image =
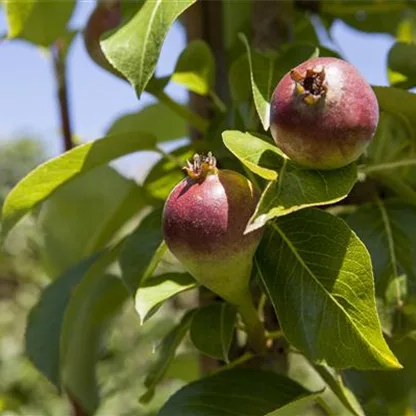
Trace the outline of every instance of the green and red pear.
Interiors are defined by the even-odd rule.
[[[265,346],[264,329],[258,318],[252,301],[249,285],[254,255],[263,233],[262,229],[245,234],[247,223],[254,212],[259,198],[259,194],[248,179],[234,171],[217,169],[215,157],[208,153],[207,157],[194,156],[193,162],[186,169],[188,176],[173,189],[166,201],[163,214],[163,230],[164,238],[169,249],[197,281],[236,307],[240,313],[246,325],[250,343],[253,349],[259,352],[263,351]]]
[[[353,162],[362,154],[373,138],[377,127],[379,116],[378,102],[372,88],[354,66],[340,59],[329,57],[309,59],[293,69],[282,78],[275,89],[271,100],[270,119],[270,129],[277,146],[293,161],[302,166],[314,169],[334,169],[343,167]]]
[[[231,303],[236,303],[243,292],[247,292],[252,264],[252,258],[261,238],[262,230],[244,234],[245,228],[256,207],[259,195],[249,180],[237,172],[217,169],[214,156],[202,157],[195,155],[193,162],[186,168],[188,176],[173,189],[165,204],[163,219],[163,230],[166,243],[170,250],[199,282]]]

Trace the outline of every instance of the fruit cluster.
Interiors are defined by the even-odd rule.
[[[248,179],[236,172],[218,169],[212,153],[205,157],[195,155],[193,161],[185,169],[188,176],[173,189],[165,204],[163,219],[164,238],[170,250],[199,282],[238,308],[246,324],[249,335],[259,337],[260,329],[250,294],[249,285],[253,257],[262,236],[262,229],[246,234],[246,226],[255,209],[260,195]],[[271,100],[270,123],[272,136],[277,146],[292,162],[309,169],[337,169],[353,162],[361,155],[373,137],[377,126],[379,114],[377,100],[371,88],[354,67],[344,61],[334,58],[313,58],[296,67],[284,76],[275,89]]]

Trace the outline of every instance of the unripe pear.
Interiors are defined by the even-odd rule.
[[[304,167],[316,169],[334,169],[343,167],[354,161],[362,154],[373,138],[379,120],[379,110],[376,97],[372,89],[355,67],[340,59],[324,57],[308,59],[285,75],[276,87],[271,100],[270,127],[272,135],[277,145],[291,160]]]
[[[163,215],[163,233],[168,248],[199,282],[229,302],[237,306],[242,302],[246,302],[249,295],[249,282],[252,265],[252,259],[263,232],[259,230],[244,235],[246,226],[255,209],[259,195],[249,180],[237,172],[217,169],[214,157],[209,154],[207,158],[195,155],[193,163],[186,168],[188,176],[173,189],[166,202]]]

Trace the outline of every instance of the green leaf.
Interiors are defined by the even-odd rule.
[[[396,182],[400,181],[405,185],[415,186],[416,150],[414,139],[414,132],[408,120],[399,115],[392,114],[388,112],[382,111],[375,137],[367,150],[365,159],[366,165],[361,167],[361,171],[365,174],[373,177],[387,186],[401,196],[407,196],[397,188]]]
[[[306,410],[315,404],[316,398],[320,396],[320,392],[314,393],[304,397],[302,397],[291,402],[272,412],[267,414],[266,416],[291,416],[305,414],[305,410]]]
[[[394,353],[398,356],[404,367],[402,370],[392,372],[347,370],[342,372],[345,383],[357,396],[364,410],[366,416],[375,416],[384,415],[389,416],[406,415],[410,416],[414,414],[414,401],[412,396],[414,396],[416,379],[416,362],[414,353],[416,346],[416,341],[410,338],[396,341],[391,339],[389,343]]]
[[[288,365],[287,376],[300,383],[306,388],[315,392],[321,392],[321,396],[317,398],[314,407],[318,407],[321,413],[330,416],[340,415],[351,416],[355,415],[346,409],[340,400],[315,370],[313,365],[305,356],[295,349],[289,348],[287,355],[287,359]],[[360,410],[360,406],[358,400],[346,387],[344,392],[348,392],[352,403]],[[328,368],[329,371],[335,375],[338,382],[339,380],[339,371]],[[309,415],[310,408],[303,412],[293,413],[296,415]],[[286,342],[284,339],[282,342]]]
[[[347,217],[346,221],[362,240],[370,252],[374,270],[376,293],[383,298],[390,282],[404,274],[416,284],[416,262],[414,261],[416,248],[416,207],[398,202],[385,203],[379,200],[378,203],[362,206],[355,212]],[[397,286],[399,297],[403,299],[400,286]]]
[[[279,55],[276,64],[276,69],[279,74],[279,79],[281,78],[292,69],[298,65],[306,60],[311,58],[320,56],[320,49],[314,45],[310,43],[291,43],[289,44],[284,44],[279,51]]]
[[[395,305],[396,307],[400,305],[402,307],[402,311],[405,312],[405,306],[407,305],[402,306],[402,302],[403,302],[402,298],[407,297],[408,293],[408,286],[407,277],[404,273],[392,279],[387,287],[385,294],[386,303],[391,305]]]
[[[343,59],[341,55],[337,52],[321,45],[319,47],[319,56],[322,57],[334,57],[336,58]]]
[[[109,166],[104,165],[76,178],[58,189],[42,206],[38,219],[38,223],[43,234],[43,241],[44,247],[42,253],[43,258],[48,267],[49,274],[57,275],[67,268],[93,253],[104,248],[127,221],[145,207],[147,200],[145,192],[132,180],[126,179]],[[61,225],[65,217],[65,226]]]
[[[370,175],[379,182],[391,190],[393,190],[400,198],[404,202],[416,205],[416,190],[412,187],[402,179],[396,176],[390,174],[390,175],[386,172],[377,172]]]
[[[183,340],[190,327],[194,313],[194,309],[186,313],[178,324],[165,336],[157,350],[158,357],[149,372],[144,383],[147,391],[140,399],[141,403],[146,403],[153,397],[157,384],[162,380],[175,356],[177,348]]]
[[[272,180],[267,186],[261,197],[255,212],[249,222],[246,231],[248,232],[260,228],[270,219],[288,214],[307,207],[323,205],[336,202],[346,197],[356,182],[357,177],[356,166],[352,164],[340,169],[328,171],[309,170],[301,168],[281,156],[276,147],[261,139],[246,133],[235,131],[227,131],[223,133],[224,145],[252,171],[266,179]]]
[[[162,212],[159,208],[158,210],[153,211],[144,218],[134,232],[127,237],[122,250],[119,261],[122,273],[122,279],[132,294],[136,297],[136,292],[143,281],[150,277],[159,261],[166,250],[166,247],[163,241],[161,222]]]
[[[270,100],[272,93],[276,86],[278,77],[275,71],[275,57],[267,56],[256,51],[252,51],[247,39],[244,35],[240,36],[246,47],[250,71],[250,75],[253,97],[255,106],[264,130],[268,130],[270,125],[269,117],[270,111]]]
[[[416,45],[414,44],[402,42],[396,42],[389,51],[387,64],[388,68],[388,76],[390,84],[395,85],[399,87],[407,89],[416,86]]]
[[[296,44],[285,47],[280,50],[278,55],[264,54],[251,50],[247,38],[243,35],[239,35],[246,47],[249,64],[252,90],[255,106],[264,130],[268,130],[270,125],[269,114],[270,116],[270,100],[279,80],[285,75],[287,71],[309,58],[317,55],[318,51],[314,46],[303,44]]]
[[[231,0],[222,0],[222,11],[223,23],[222,25],[224,44],[228,56],[232,59],[241,52],[239,48],[241,44],[238,40],[238,33],[244,33],[246,37],[250,39],[250,35],[252,28],[251,20],[252,12],[252,2],[248,0],[239,1]]]
[[[135,307],[142,324],[156,312],[163,303],[175,296],[183,292],[194,288],[198,286],[195,280],[188,273],[167,273],[162,275],[149,279],[143,283],[136,292],[135,299]]]
[[[158,416],[229,416],[234,415],[257,416],[263,416],[299,398],[312,394],[294,381],[279,374],[253,369],[234,369],[227,371],[222,371],[215,375],[201,379],[184,387],[171,397],[161,410]]]
[[[214,57],[210,48],[206,42],[198,39],[190,42],[179,57],[173,74],[171,80],[186,87],[188,90],[201,95],[207,95],[213,89],[215,73],[215,64]]]
[[[184,381],[188,383],[196,380],[200,378],[200,355],[194,351],[191,353],[179,353],[170,364],[165,376],[166,379],[174,379]]]
[[[243,102],[248,101],[251,96],[251,92],[250,73],[249,64],[247,54],[243,54],[231,64],[228,76],[228,80],[230,89],[230,92],[234,103],[238,104]]]
[[[99,273],[94,273],[86,276],[74,289],[64,317],[61,340],[61,362],[63,366],[63,383],[65,387],[83,408],[91,414],[97,409],[99,403],[98,388],[96,377],[96,363],[103,331],[108,321],[120,308],[127,295],[126,289],[119,278],[111,275],[103,275]]]
[[[75,0],[70,0],[59,2],[51,0],[5,0],[4,3],[9,38],[17,38],[26,40],[40,46],[48,47],[61,36],[65,36],[66,32],[66,26],[73,12],[75,5]]]
[[[48,198],[61,186],[72,179],[108,162],[129,153],[141,150],[153,150],[157,142],[151,134],[135,132],[106,137],[77,147],[39,166],[19,182],[8,195],[3,205],[2,220],[2,235],[6,235],[24,215],[28,213],[40,203]]]
[[[101,46],[104,53],[109,62],[128,79],[135,89],[139,98],[154,73],[161,48],[164,40],[170,27],[176,18],[196,1],[194,0],[146,0],[132,19],[114,33],[101,42]]]
[[[65,273],[43,290],[38,302],[31,311],[29,315],[25,334],[26,352],[29,358],[39,371],[43,373],[53,384],[59,388],[60,384],[60,339],[65,311],[74,288],[81,280],[100,256],[96,253],[65,272]]]
[[[319,39],[316,32],[315,28],[312,22],[312,16],[310,13],[298,10],[295,10],[294,29],[294,39],[298,42],[309,42],[316,45],[319,44]]]
[[[142,186],[145,188],[149,195],[158,200],[164,202],[172,190],[179,182],[185,178],[184,173],[180,166],[186,166],[186,161],[191,159],[194,153],[190,146],[184,146],[170,153],[171,158],[164,158],[157,162],[150,171],[145,180]]]
[[[372,33],[373,32],[377,33],[384,32],[394,35],[398,25],[402,18],[405,14],[408,7],[406,1],[394,1],[360,0],[350,1],[346,2],[342,0],[331,1],[323,2],[319,12],[323,15],[341,19],[349,25],[359,30]]]
[[[318,363],[325,363],[336,368],[354,367],[358,369],[375,369],[400,368],[400,365],[384,340],[376,310],[372,270],[370,257],[364,245],[348,227],[344,221],[325,212],[315,209],[306,209],[278,219],[266,233],[259,247],[256,258],[259,274],[279,318],[279,322],[289,342],[302,351],[312,360]]]
[[[410,409],[408,395],[408,388],[405,389],[403,381],[395,374],[379,372],[361,372],[354,370],[345,370],[343,374],[346,383],[357,396],[360,400],[366,416],[381,416],[412,415],[415,413],[408,413],[406,409]]]
[[[145,107],[138,112],[124,115],[114,121],[108,130],[107,135],[126,133],[137,131],[148,132],[152,134],[159,142],[168,141],[181,138],[188,135],[188,131],[187,126],[183,118],[179,116],[167,107],[160,103],[156,103]]]
[[[208,356],[229,362],[228,355],[235,327],[236,315],[236,311],[234,307],[227,303],[223,302],[218,302],[198,309],[195,314],[192,321],[190,332],[191,339],[196,348]]]
[[[276,180],[278,176],[278,171],[283,162],[282,157],[275,145],[273,145],[250,134],[234,130],[230,130],[222,132],[223,141],[226,147],[248,168],[253,172],[265,179],[270,180]]]
[[[354,396],[350,390],[345,387],[343,383],[341,378],[335,379],[326,366],[315,365],[314,368],[319,375],[341,402],[353,415],[358,416],[364,416],[363,412]]]
[[[414,131],[416,131],[416,95],[407,91],[398,88],[390,87],[381,87],[373,87],[375,93],[381,110],[385,111],[391,114],[396,115],[407,122],[409,127]]]
[[[394,107],[390,107],[388,103],[383,103],[389,110],[383,110],[380,115],[380,118],[376,134],[366,153],[365,165],[360,167],[361,173],[374,179],[383,185],[398,196],[404,201],[416,205],[416,148],[414,139],[416,132],[416,124],[413,124],[412,113],[406,109],[407,113],[394,112]],[[412,105],[416,103],[411,104],[411,99],[406,92],[402,99],[410,99],[409,104]]]
[[[262,195],[254,213],[246,228],[247,232],[260,228],[266,224],[270,219],[283,216],[307,207],[317,206],[331,204],[339,201],[345,198],[354,186],[357,178],[356,164],[351,164],[343,168],[328,171],[310,170],[302,169],[289,162],[285,161],[280,170],[278,180],[270,182],[267,186]]]
[[[406,16],[401,20],[397,29],[396,36],[396,40],[398,41],[410,43],[416,41],[416,11],[413,7],[412,9],[407,10]]]

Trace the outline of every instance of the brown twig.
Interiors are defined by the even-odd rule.
[[[71,405],[71,416],[88,416],[88,413],[82,408],[80,404],[74,396],[68,390],[67,392],[67,396],[69,401]]]
[[[52,52],[55,75],[55,77],[57,84],[57,92],[60,114],[62,137],[63,147],[64,151],[68,151],[74,147],[74,142],[73,144],[71,125],[69,112],[68,89],[67,85],[66,62],[65,55],[62,50],[64,49],[58,40],[52,48]]]

